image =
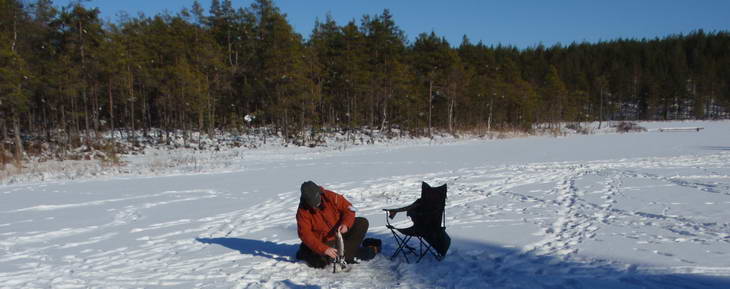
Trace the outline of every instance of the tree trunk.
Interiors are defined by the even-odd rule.
[[[99,137],[99,120],[98,87],[98,82],[96,79],[92,87],[92,121],[94,132],[94,136],[97,140]]]
[[[383,99],[382,110],[382,118],[380,128],[381,132],[385,130],[385,127],[387,123],[387,106],[388,108],[387,102],[389,97],[387,96],[386,95]]]
[[[284,112],[283,127],[284,137],[285,143],[288,143],[289,139],[288,124],[288,109],[286,108],[285,107]]]
[[[108,106],[110,123],[110,127],[112,142],[114,141],[114,131],[115,127],[114,120],[113,99],[112,88],[112,79],[113,78],[109,77],[108,82]]]
[[[349,91],[346,91],[345,94],[346,95],[345,98],[347,101],[346,113],[347,119],[347,125],[350,126],[352,125],[352,112],[353,104],[352,100],[349,95]]]
[[[140,84],[140,92],[142,95],[142,106],[144,110],[144,130],[145,136],[149,135],[149,131],[152,127],[152,109],[150,109],[150,106],[148,102],[147,96],[147,92],[145,89],[144,82]]]
[[[70,114],[71,121],[73,125],[71,130],[72,132],[72,141],[76,142],[77,136],[79,135],[80,129],[79,123],[77,115],[73,115],[78,111],[76,102],[75,97],[71,96],[71,116]]]
[[[128,84],[129,96],[129,100],[131,108],[130,107],[131,112],[130,117],[130,123],[132,138],[136,137],[135,136],[135,126],[134,105],[135,100],[134,91],[134,81],[130,66],[129,65],[127,66],[129,77]]]
[[[487,132],[491,132],[491,128],[493,109],[493,104],[494,98],[491,98],[489,107],[489,111],[487,127]]]
[[[2,140],[0,143],[0,151],[1,155],[0,156],[2,159],[2,169],[5,169],[5,165],[6,161],[5,154],[6,150],[5,142],[8,138],[7,129],[7,121],[4,117],[0,120],[0,124],[2,127]]]
[[[433,80],[429,78],[429,84],[428,105],[428,134],[429,138],[432,138],[432,102],[433,96],[432,92],[433,88]]]
[[[456,90],[453,83],[449,83],[448,96],[447,120],[448,121],[449,133],[453,135],[454,131],[453,133],[454,111],[456,94]]]
[[[151,114],[149,106],[145,88],[144,83],[140,83],[140,94],[142,98],[142,122],[143,126],[144,134],[145,137],[149,137],[149,130],[151,126]]]
[[[88,109],[87,110],[88,102],[88,97],[87,92],[88,82],[86,74],[85,49],[83,34],[84,29],[81,20],[78,23],[80,46],[81,63],[82,79],[82,104],[84,108],[84,116],[85,134],[88,134],[89,130]],[[77,132],[81,131],[80,130],[77,125]]]
[[[2,127],[2,145],[4,148],[5,143],[4,141],[8,139],[7,128],[7,121],[4,117],[1,121],[0,119],[0,124]]]
[[[33,123],[33,110],[31,109],[29,109],[27,113],[27,126],[28,134],[32,136],[33,135],[35,134],[35,129]]]
[[[599,103],[599,125],[598,129],[600,130],[602,125],[603,117],[603,88],[602,86],[600,90]]]
[[[214,102],[211,95],[210,90],[210,83],[209,76],[210,75],[206,74],[206,85],[207,97],[208,119],[208,128],[207,128],[209,137],[210,136],[212,136],[214,132],[213,130],[214,126],[214,116],[215,118],[214,111]]]
[[[111,140],[110,138],[112,154],[116,156],[116,148],[114,126],[114,118],[113,103],[112,84],[112,80],[111,75],[108,79],[108,104],[109,116],[110,124]]]
[[[453,97],[449,100],[448,113],[448,121],[449,131],[452,135],[453,133],[453,114],[455,103],[455,99],[454,101]]]
[[[64,142],[64,145],[68,146],[68,133],[69,135],[68,129],[68,125],[66,119],[65,112],[65,108],[62,104],[59,110],[61,115],[60,114],[61,121],[59,126],[63,129],[59,131],[58,135],[59,141],[63,137],[59,135],[62,133],[62,131],[65,133],[65,138],[63,138]],[[68,147],[64,147],[61,151],[62,151],[63,157],[61,158],[65,158],[65,153]]]
[[[19,118],[15,112],[13,118],[14,133],[15,135],[16,153],[15,157],[16,161],[16,166],[19,172],[22,168],[22,165],[23,147],[22,143]]]
[[[372,129],[374,123],[375,105],[375,100],[374,92],[372,91],[368,94],[370,94],[370,111],[369,127]]]
[[[46,141],[50,141],[51,135],[49,124],[49,119],[47,110],[47,106],[45,100],[45,96],[42,96],[42,105],[41,103],[42,111],[43,126],[45,137],[46,135]]]
[[[90,128],[89,120],[88,105],[88,96],[86,90],[86,85],[84,85],[83,99],[84,115],[85,139],[86,137],[87,139],[89,134]]]

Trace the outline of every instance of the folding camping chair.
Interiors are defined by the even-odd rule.
[[[391,257],[392,260],[400,254],[405,257],[406,262],[410,263],[408,256],[412,254],[417,258],[416,263],[420,262],[423,257],[429,253],[440,261],[444,258],[450,245],[450,238],[446,232],[445,213],[445,205],[447,188],[446,184],[434,188],[423,181],[422,186],[421,198],[417,199],[413,204],[405,207],[394,209],[383,209],[386,213],[386,227],[391,230],[398,247],[395,252]],[[406,228],[397,228],[390,224],[389,219],[393,217],[396,213],[406,211],[408,216],[413,221],[413,226]],[[409,245],[409,241],[415,238],[418,242],[419,250]]]

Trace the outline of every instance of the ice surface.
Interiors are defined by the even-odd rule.
[[[194,170],[168,168],[152,170],[135,164],[150,163],[139,156],[127,158],[135,172],[114,171],[106,174],[85,174],[0,187],[0,288],[730,288],[730,121],[713,122],[641,123],[649,132],[621,134],[570,135],[565,137],[534,137],[499,140],[467,139],[444,144],[408,142],[340,149],[273,148],[222,152],[223,156],[204,158]],[[370,236],[383,239],[385,255],[394,251],[381,209],[409,204],[418,197],[421,181],[449,186],[446,216],[453,247],[442,263],[428,258],[416,265],[384,255],[358,265],[348,274],[333,274],[328,270],[311,269],[293,258],[298,246],[294,216],[299,197],[298,186],[309,179],[345,195],[371,223]],[[658,132],[663,127],[705,127],[701,132]],[[400,215],[395,221],[405,226],[409,221]]]

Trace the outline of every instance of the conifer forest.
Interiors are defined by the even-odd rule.
[[[100,20],[100,10],[88,8],[78,1],[61,8],[49,0],[0,0],[0,125],[3,151],[18,152],[30,140],[39,139],[48,142],[78,142],[117,131],[146,132],[154,129],[170,133],[179,131],[209,133],[263,128],[292,139],[304,131],[361,129],[396,130],[427,136],[434,130],[451,133],[476,129],[531,131],[537,124],[549,126],[567,122],[627,120],[727,119],[730,106],[730,34],[726,31],[697,31],[651,39],[616,39],[593,43],[575,43],[519,48],[505,44],[474,42],[465,35],[460,43],[449,43],[436,32],[426,31],[409,40],[397,23],[397,17],[387,10],[345,23],[336,23],[330,15],[312,16],[315,27],[309,36],[296,33],[284,13],[270,0],[255,0],[247,7],[233,7],[230,0],[214,0],[209,8],[194,0],[188,9],[170,14],[123,16],[112,22]]]

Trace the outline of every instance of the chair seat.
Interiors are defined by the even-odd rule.
[[[417,233],[415,227],[411,226],[413,227],[405,228],[396,228],[396,230],[400,232],[402,234],[409,236],[417,236],[421,235]]]
[[[386,229],[387,228],[391,230],[395,230],[405,235],[410,236],[416,237],[422,235],[417,233],[415,227],[413,226],[406,228],[397,228],[391,225],[386,225]]]

